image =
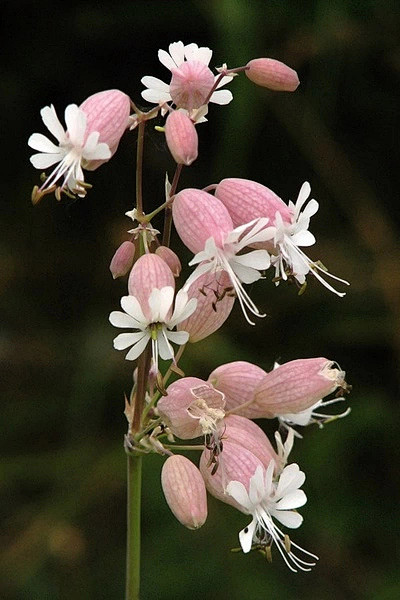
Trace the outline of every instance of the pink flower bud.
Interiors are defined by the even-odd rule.
[[[224,271],[214,275],[211,273],[206,273],[202,275],[191,284],[188,290],[188,298],[197,298],[197,307],[193,314],[179,325],[178,328],[188,332],[190,336],[189,341],[193,343],[202,340],[216,331],[227,319],[233,307],[235,299],[230,278],[228,274]]]
[[[190,529],[198,529],[203,525],[207,517],[207,501],[205,484],[200,472],[196,466],[188,459],[181,455],[172,455],[166,460],[163,466],[161,476],[161,481],[164,494],[167,502],[175,517],[185,526]]]
[[[141,256],[135,263],[130,273],[128,281],[128,287],[129,295],[134,296],[138,299],[144,314],[147,318],[151,319],[151,311],[148,302],[149,296],[154,288],[160,289],[167,286],[171,286],[175,290],[175,281],[171,270],[161,257],[151,253]],[[167,316],[170,317],[171,308]]]
[[[173,157],[177,164],[183,164],[189,166],[198,157],[198,136],[194,125],[190,118],[183,111],[174,111],[168,115],[165,126],[166,141],[169,149]]]
[[[214,76],[207,65],[197,60],[190,60],[181,64],[178,68],[171,68],[172,76],[169,91],[173,102],[179,108],[183,108],[190,111],[203,105],[214,84]]]
[[[130,110],[130,99],[126,94],[118,90],[113,89],[100,92],[94,94],[88,98],[80,105],[80,109],[87,115],[87,133],[94,131],[99,132],[100,136],[98,141],[106,143],[109,147],[111,152],[111,156],[116,152],[120,140],[128,125],[128,121]],[[93,160],[84,165],[84,168],[88,170],[94,170],[108,160]]]
[[[271,418],[289,413],[295,414],[303,411],[311,407],[321,399],[331,393],[344,384],[344,372],[336,368],[331,367],[336,363],[325,358],[311,358],[294,360],[279,366],[268,374],[261,380],[254,393],[254,399],[253,408],[255,413],[254,418]]]
[[[239,511],[246,512],[229,494],[225,493],[226,487],[230,481],[237,481],[242,482],[248,492],[250,479],[254,474],[258,466],[262,466],[262,462],[251,452],[241,445],[227,441],[223,443],[223,450],[219,456],[219,465],[213,476],[209,463],[210,452],[206,449],[202,453],[199,467],[208,491],[216,498],[237,508]]]
[[[193,253],[197,253],[204,249],[205,243],[210,237],[214,237],[215,242],[218,247],[223,247],[225,237],[233,228],[233,223],[228,211],[220,201],[209,193],[196,189],[188,188],[179,192],[175,197],[172,208],[174,223],[179,236],[183,242]]]
[[[223,444],[227,441],[238,444],[253,453],[263,464],[267,468],[272,459],[278,467],[279,463],[279,459],[275,451],[268,438],[262,429],[251,420],[237,415],[229,415],[224,420],[225,431],[223,437]]]
[[[252,59],[247,64],[248,69],[245,72],[246,76],[254,83],[260,86],[276,91],[295,91],[300,83],[296,71],[279,61],[274,59],[264,58]]]
[[[165,246],[159,246],[155,252],[170,268],[175,278],[179,277],[181,270],[181,263],[178,256],[174,251],[169,248]]]
[[[261,217],[267,217],[269,220],[267,227],[274,224],[276,213],[279,212],[284,222],[291,223],[292,219],[292,215],[287,205],[271,190],[267,187],[254,181],[240,178],[228,178],[221,181],[218,185],[215,191],[215,195],[224,205],[227,209],[231,217],[235,227],[239,226]],[[254,244],[251,246],[270,250],[274,247],[272,241],[268,241]]]
[[[225,414],[223,409],[225,404],[223,394],[217,391],[205,381],[194,377],[184,377],[168,386],[167,391],[168,396],[164,396],[158,401],[157,408],[160,416],[170,429],[173,434],[182,439],[192,439],[215,431],[219,422],[223,419]]]
[[[243,361],[235,361],[220,366],[213,371],[208,378],[208,382],[212,383],[215,388],[224,393],[226,402],[226,410],[229,411],[235,410],[235,414],[250,418],[257,418],[259,413],[259,407],[255,407],[253,402],[255,389],[268,373],[256,365]],[[250,404],[241,409],[240,406],[250,402]]]
[[[109,267],[112,275],[114,280],[115,279],[126,274],[132,266],[135,252],[135,244],[129,241],[124,241],[119,247],[116,251],[112,259]]]

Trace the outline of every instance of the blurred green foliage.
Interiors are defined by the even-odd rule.
[[[292,454],[307,474],[305,521],[294,540],[321,557],[318,566],[309,574],[291,575],[278,557],[271,566],[259,556],[229,553],[248,518],[211,499],[207,523],[199,532],[189,532],[177,523],[162,498],[159,479],[162,457],[152,456],[145,461],[143,508],[143,600],[200,598],[395,600],[400,597],[398,543],[398,400],[400,336],[399,145],[400,16],[397,1],[261,0],[68,2],[3,2],[1,102],[3,149],[2,235],[0,249],[3,327],[0,342],[2,362],[2,456],[0,469],[1,561],[0,597],[5,600],[115,599],[124,597],[125,478],[123,394],[130,387],[131,367],[112,347],[113,332],[106,317],[125,292],[125,281],[112,282],[107,267],[128,226],[124,213],[133,205],[135,134],[127,135],[114,159],[88,178],[95,186],[84,201],[58,203],[50,197],[33,209],[28,198],[39,174],[29,165],[28,135],[43,129],[38,110],[51,102],[61,114],[67,103],[80,102],[95,91],[117,87],[141,104],[141,75],[167,76],[157,59],[157,50],[178,39],[214,49],[212,65],[239,66],[251,58],[267,56],[283,60],[298,70],[302,85],[295,94],[272,94],[239,77],[231,85],[235,101],[227,107],[212,107],[208,124],[199,127],[201,156],[183,175],[182,185],[202,187],[226,177],[248,177],[269,186],[285,199],[295,199],[302,182],[308,180],[321,207],[311,226],[318,240],[311,253],[353,284],[342,301],[312,281],[302,298],[288,285],[275,289],[268,281],[256,284],[251,294],[269,315],[251,329],[237,311],[219,332],[190,348],[182,362],[185,373],[205,378],[216,365],[238,359],[249,360],[269,370],[276,358],[285,361],[299,357],[326,356],[339,362],[353,385],[351,416],[322,430],[309,429]],[[149,127],[146,139],[145,196],[147,211],[162,202],[165,170],[174,168],[161,135]]]

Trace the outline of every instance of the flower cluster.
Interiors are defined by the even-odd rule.
[[[307,182],[302,185],[296,201],[287,204],[268,187],[248,179],[228,178],[202,189],[190,188],[177,189],[182,169],[195,163],[199,151],[196,125],[205,121],[209,103],[225,105],[232,101],[232,92],[222,88],[243,71],[251,82],[274,91],[294,92],[300,83],[295,71],[281,62],[270,58],[254,58],[242,66],[229,69],[225,63],[214,72],[209,67],[213,51],[193,43],[186,45],[179,41],[158,52],[160,62],[171,72],[169,84],[153,76],[142,77],[142,98],[156,106],[142,113],[125,93],[113,89],[92,95],[79,106],[72,104],[65,109],[65,130],[52,105],[41,109],[42,120],[58,144],[35,132],[28,140],[29,146],[39,152],[31,157],[32,164],[41,170],[57,165],[40,188],[35,186],[32,199],[35,204],[47,193],[85,196],[88,187],[82,169],[94,170],[113,156],[125,131],[138,128],[137,207],[125,213],[135,224],[116,251],[109,267],[114,279],[128,275],[127,292],[120,300],[122,311],[112,311],[108,319],[113,326],[127,330],[114,338],[114,348],[127,351],[127,361],[139,360],[132,390],[124,410],[129,423],[125,446],[129,454],[156,452],[167,456],[162,469],[161,480],[165,498],[177,520],[190,529],[200,528],[207,519],[207,492],[252,518],[238,536],[244,554],[255,548],[271,560],[273,544],[291,571],[309,571],[316,563],[317,557],[293,542],[280,527],[299,528],[304,518],[296,511],[308,501],[302,487],[306,477],[296,463],[287,464],[296,437],[302,437],[296,428],[316,423],[320,427],[349,413],[325,414],[325,406],[342,401],[349,390],[344,373],[334,361],[324,358],[302,358],[278,365],[268,372],[256,364],[238,360],[216,367],[206,379],[185,375],[178,364],[187,343],[193,344],[210,336],[226,322],[237,299],[248,324],[255,325],[252,318],[265,316],[252,299],[246,286],[263,279],[272,266],[275,285],[290,279],[303,291],[309,273],[337,296],[345,296],[328,281],[348,282],[331,274],[320,261],[311,260],[302,249],[315,244],[315,237],[309,230],[310,220],[319,207]],[[171,185],[166,177],[165,197],[150,215],[143,211],[142,182],[143,133],[147,122],[159,114],[165,118],[165,126],[155,128],[165,134],[165,142],[177,167]],[[172,225],[181,241],[194,255],[188,265],[194,268],[184,281],[179,282],[182,267],[179,257],[169,246]],[[276,419],[280,431],[275,432],[276,448],[253,419]],[[176,451],[201,450],[199,466]],[[163,236],[150,222],[164,210]],[[199,445],[180,446],[180,441],[197,440]],[[181,378],[168,385],[172,371]],[[160,360],[169,362],[166,371]]]

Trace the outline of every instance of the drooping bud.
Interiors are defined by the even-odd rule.
[[[255,390],[253,407],[254,413],[254,418],[271,418],[289,413],[295,414],[301,412],[314,405],[321,399],[334,391],[339,387],[345,387],[344,379],[345,373],[334,366],[335,362],[322,357],[320,358],[300,359],[294,360],[279,366],[264,377]]]
[[[268,58],[259,58],[251,60],[247,64],[248,69],[245,72],[246,76],[254,83],[260,86],[276,91],[295,91],[300,83],[296,71],[289,67],[285,64],[277,60]]]
[[[186,527],[190,529],[198,529],[203,525],[207,517],[207,501],[205,484],[200,472],[194,464],[188,459],[181,455],[172,455],[166,460],[163,466],[161,476],[161,481],[164,494],[167,502],[175,517]]]
[[[168,247],[164,246],[159,246],[155,252],[170,268],[175,278],[179,277],[181,270],[181,263],[176,253]]]
[[[271,460],[273,459],[277,468],[279,464],[279,459],[272,445],[263,430],[251,420],[237,415],[228,415],[224,420],[224,425],[225,429],[223,437],[223,444],[227,441],[238,444],[253,453],[263,464],[267,468]]]
[[[128,283],[128,287],[129,295],[135,296],[138,300],[145,316],[150,319],[151,317],[151,311],[148,302],[151,293],[154,288],[160,289],[169,286],[175,289],[175,280],[171,270],[162,258],[152,253],[145,254],[138,259],[134,265],[129,276]]]
[[[267,187],[254,181],[240,178],[226,178],[219,183],[215,191],[215,195],[224,205],[228,211],[235,227],[245,224],[254,219],[266,217],[269,221],[267,227],[274,225],[276,215],[277,211],[281,216],[284,222],[290,223],[292,219],[292,214],[286,204],[271,190]],[[252,244],[253,247],[264,248],[271,251],[273,245],[273,241],[266,241]]]
[[[177,164],[181,164],[189,166],[198,157],[198,136],[194,125],[190,118],[182,111],[174,111],[168,115],[165,126],[166,141],[169,149],[173,157]]]
[[[188,298],[197,298],[197,307],[193,314],[186,320],[177,327],[190,333],[189,341],[193,343],[197,342],[209,336],[222,326],[230,314],[234,304],[235,296],[229,276],[225,271],[215,274],[210,273],[206,273],[202,275],[191,284],[188,290]]]
[[[208,380],[215,388],[224,393],[226,401],[226,410],[233,411],[237,414],[249,418],[257,418],[259,414],[259,407],[254,405],[254,391],[267,374],[265,371],[256,365],[245,361],[235,361],[218,367],[210,374]],[[239,408],[244,404],[244,408]]]
[[[233,230],[233,223],[228,211],[222,203],[222,202],[210,194],[201,190],[192,188],[188,188],[181,191],[176,195],[172,206],[172,210],[174,222],[178,234],[183,242],[193,253],[197,253],[203,250],[206,242],[210,237],[213,237],[217,246],[222,248],[227,234]]]
[[[111,261],[110,266],[110,270],[114,280],[115,279],[128,273],[133,263],[135,251],[135,245],[130,241],[124,241],[119,247],[116,251]]]
[[[130,110],[130,99],[126,94],[116,89],[112,89],[96,93],[89,97],[80,105],[80,109],[87,115],[87,121],[86,132],[96,131],[99,132],[99,142],[105,142],[109,147],[111,152],[111,156],[116,152],[121,138],[128,126],[128,121]],[[86,170],[94,170],[108,160],[92,160],[83,165]]]
[[[249,484],[250,480],[259,465],[263,468],[262,462],[250,451],[241,445],[227,441],[223,443],[223,449],[218,458],[220,464],[214,473],[210,466],[210,453],[208,449],[204,450],[201,456],[199,468],[205,482],[208,491],[215,497],[220,500],[237,508],[239,511],[246,512],[246,510],[233,499],[234,498],[225,492],[227,484],[231,481],[240,481],[249,491]]]
[[[223,395],[206,382],[198,378],[192,377],[184,377],[168,386],[167,395],[162,397],[156,405],[160,416],[167,425],[173,434],[182,439],[193,439],[216,431],[225,414],[224,409],[225,402]]]
[[[171,68],[172,76],[169,91],[173,102],[179,108],[184,108],[189,112],[203,105],[214,84],[214,75],[207,65],[197,60],[191,60],[186,62],[182,62],[178,68]]]

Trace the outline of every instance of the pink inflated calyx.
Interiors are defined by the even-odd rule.
[[[334,366],[334,362],[328,359],[320,357],[321,358],[297,359],[279,366],[269,373],[261,380],[254,393],[254,410],[258,412],[258,418],[271,418],[289,413],[298,413],[304,411],[314,405],[320,400],[345,384],[344,377],[345,373]]]
[[[168,115],[165,126],[166,141],[169,149],[176,163],[188,166],[198,157],[198,136],[194,125],[190,118],[182,111],[174,111]]]
[[[178,193],[175,197],[172,208],[174,223],[179,236],[183,242],[193,253],[197,253],[204,249],[206,241],[211,237],[213,237],[217,246],[222,248],[227,234],[233,230],[233,223],[228,211],[220,201],[210,194],[201,190],[192,188],[187,188]]]
[[[135,245],[130,241],[124,241],[119,247],[116,251],[112,259],[109,267],[114,280],[115,279],[122,276],[128,273],[133,263],[135,251]]]
[[[175,280],[171,270],[164,260],[154,253],[145,254],[138,259],[131,270],[128,281],[128,287],[129,295],[134,296],[137,298],[144,314],[147,318],[151,319],[151,310],[148,303],[151,292],[155,288],[160,289],[167,286],[172,287],[175,291]],[[168,314],[170,317],[171,309]]]
[[[223,437],[223,442],[228,441],[239,445],[245,448],[254,454],[263,464],[267,468],[273,459],[277,468],[279,464],[279,459],[272,445],[263,430],[251,420],[237,415],[228,415],[224,420],[224,425],[225,429]]]
[[[172,272],[175,278],[179,277],[181,270],[181,263],[179,258],[175,252],[168,247],[164,246],[160,246],[156,249],[155,254],[157,255],[168,265]]]
[[[192,283],[188,289],[188,297],[197,299],[197,307],[192,315],[178,326],[178,330],[182,329],[190,334],[189,341],[193,343],[197,342],[207,337],[219,329],[229,316],[233,307],[235,300],[235,294],[229,277],[227,273],[223,271],[217,274],[207,273],[202,275]]]
[[[256,365],[245,361],[235,361],[218,367],[209,375],[208,380],[215,388],[224,393],[226,401],[226,410],[248,418],[257,418],[259,414],[259,407],[253,404],[255,390],[259,384],[267,374],[265,371]]]
[[[178,68],[171,68],[172,76],[170,86],[170,94],[173,102],[179,108],[183,108],[190,112],[193,109],[198,108],[204,104],[214,84],[214,76],[210,69],[202,62],[194,60],[184,61]]]
[[[162,397],[157,404],[158,413],[173,434],[182,439],[192,439],[216,432],[225,414],[224,409],[225,401],[222,393],[217,391],[208,383],[198,378],[192,377],[185,377],[167,386],[167,395]]]
[[[296,90],[300,82],[296,71],[285,64],[277,60],[268,58],[260,58],[251,60],[247,64],[247,68],[245,72],[246,76],[254,83],[260,86],[276,91],[287,91],[292,92]]]
[[[86,114],[87,120],[87,132],[95,131],[99,132],[99,142],[105,142],[109,147],[112,155],[116,152],[121,138],[127,128],[130,109],[130,99],[126,94],[116,89],[112,89],[96,93],[89,97],[80,105],[80,109]],[[94,170],[107,160],[92,160],[83,165],[86,170]]]
[[[172,455],[166,460],[163,466],[161,476],[161,481],[164,494],[167,502],[175,517],[186,527],[194,530],[200,528],[206,520],[207,516],[207,501],[205,484],[201,474],[197,468],[190,460],[183,456],[179,455]]]

